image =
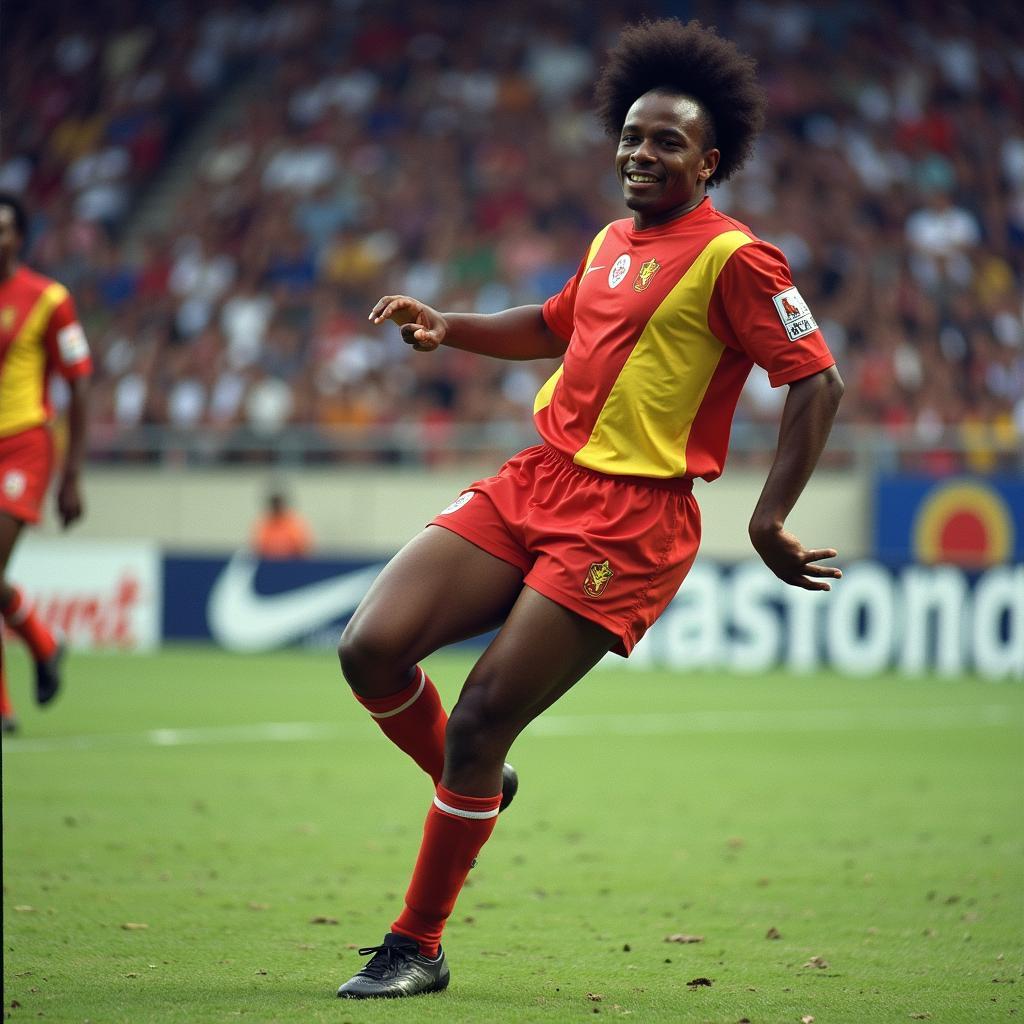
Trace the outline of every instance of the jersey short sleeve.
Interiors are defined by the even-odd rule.
[[[761,240],[737,248],[719,274],[708,308],[708,327],[723,343],[742,352],[767,371],[772,386],[776,387],[807,377],[833,365],[835,361],[826,344],[812,313],[795,286],[785,256],[777,249]]]
[[[84,331],[78,320],[73,298],[64,289],[64,294],[57,303],[50,317],[45,334],[45,343],[50,364],[67,380],[89,375],[92,370],[91,354]]]
[[[542,307],[542,314],[547,325],[554,334],[568,342],[572,337],[574,330],[574,311],[578,287],[585,270],[586,260],[582,260],[576,275],[568,280],[560,292],[546,300]]]

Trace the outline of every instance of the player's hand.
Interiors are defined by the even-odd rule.
[[[57,508],[62,525],[65,529],[82,516],[83,510],[83,504],[77,477],[73,475],[63,475],[57,494]]]
[[[416,351],[432,351],[441,344],[448,331],[448,324],[443,315],[436,310],[417,300],[408,296],[382,296],[370,313],[368,319],[376,325],[390,319],[400,326],[402,339]]]
[[[767,530],[751,530],[750,536],[753,545],[764,562],[781,580],[790,585],[813,591],[827,591],[831,589],[829,579],[841,579],[842,571],[835,567],[816,564],[823,559],[831,559],[837,557],[836,549],[805,549],[795,536],[780,528]]]

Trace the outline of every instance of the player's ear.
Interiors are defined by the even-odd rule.
[[[711,178],[717,168],[720,158],[720,150],[713,148],[706,151],[704,154],[702,166],[698,174],[699,179],[705,182]]]

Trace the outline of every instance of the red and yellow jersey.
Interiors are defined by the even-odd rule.
[[[542,307],[549,329],[569,342],[562,365],[540,390],[535,401],[535,422],[543,439],[579,465],[608,474],[666,479],[679,477],[716,479],[724,467],[732,419],[742,387],[754,363],[766,368],[773,386],[787,384],[830,367],[835,363],[811,313],[795,287],[783,253],[718,211],[707,197],[695,210],[665,225],[638,231],[630,218],[611,223],[596,236],[575,277]]]
[[[0,282],[0,438],[47,423],[50,415],[47,384],[49,376],[56,371],[68,380],[90,374],[92,369],[90,353],[84,333],[78,321],[73,300],[64,286],[21,265],[8,280]]]

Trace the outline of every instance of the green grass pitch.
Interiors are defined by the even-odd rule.
[[[445,994],[398,1002],[340,1003],[333,993],[363,963],[355,947],[378,942],[400,905],[430,797],[429,781],[387,743],[344,690],[331,652],[292,652],[247,658],[194,647],[143,655],[72,655],[66,691],[50,710],[32,707],[25,657],[9,644],[9,671],[23,729],[3,743],[4,1016],[14,1021],[167,1022],[528,1022],[630,1019],[639,1022],[972,1022],[1022,1020],[1024,909],[1024,687],[973,680],[689,675],[599,668],[518,740],[511,757],[521,773],[520,793],[484,851],[445,933],[453,984]],[[428,664],[449,704],[470,662],[461,655],[439,655]]]

